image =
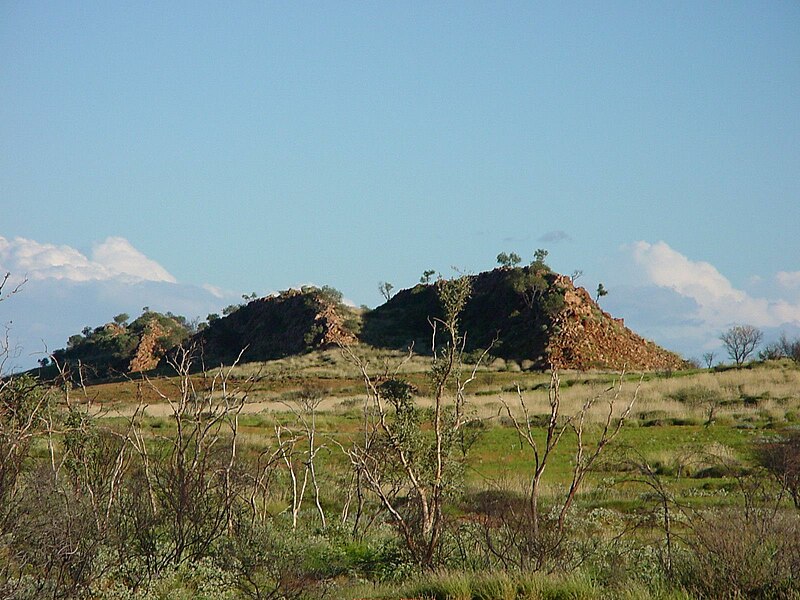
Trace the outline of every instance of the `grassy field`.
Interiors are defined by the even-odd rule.
[[[626,373],[620,386],[620,374],[603,372],[564,372],[560,373],[562,413],[574,414],[586,400],[619,385],[620,392],[615,414],[636,393],[634,409],[606,458],[589,477],[582,492],[598,506],[635,508],[636,502],[616,480],[625,475],[614,470],[623,459],[634,454],[654,468],[683,500],[723,505],[730,502],[731,477],[718,477],[720,464],[735,463],[751,465],[753,444],[800,424],[800,370],[790,361],[753,365],[748,368],[646,374]],[[293,408],[297,394],[311,387],[321,395],[316,422],[317,430],[326,442],[320,456],[321,465],[344,470],[346,461],[334,442],[346,443],[357,436],[362,424],[365,390],[362,376],[336,349],[283,360],[237,366],[230,371],[234,380],[247,381],[247,397],[239,421],[242,445],[252,453],[275,444],[274,424],[294,422]],[[521,492],[528,488],[531,472],[531,451],[522,442],[507,414],[506,405],[519,417],[519,393],[523,397],[532,417],[544,419],[547,415],[550,374],[509,369],[504,360],[479,369],[468,389],[468,406],[475,418],[475,439],[466,458],[465,484],[473,489],[502,486]],[[154,435],[168,435],[173,426],[170,406],[154,390],[167,396],[177,394],[179,384],[171,377],[103,383],[86,389],[92,411],[105,421],[121,426],[142,400],[147,405],[144,426]],[[374,373],[392,372],[402,363],[398,374],[417,387],[417,405],[429,406],[429,359],[417,356],[405,362],[401,352],[365,350]],[[559,490],[570,482],[574,442],[569,431],[553,456],[546,478],[546,490]],[[605,418],[608,407],[600,402],[588,414],[588,441]],[[534,433],[541,444],[544,439],[544,427]]]
[[[786,580],[776,557],[799,550],[800,528],[790,498],[758,465],[755,449],[796,429],[800,420],[800,367],[789,361],[754,364],[741,368],[658,373],[561,372],[558,392],[562,419],[578,413],[588,398],[601,398],[586,412],[581,443],[591,453],[611,410],[611,427],[635,397],[620,433],[591,466],[567,514],[567,526],[545,562],[531,566],[537,548],[521,545],[531,526],[523,518],[535,465],[532,449],[513,425],[523,419],[522,400],[527,408],[533,440],[543,448],[552,391],[550,374],[523,370],[519,364],[499,360],[476,369],[465,364],[467,420],[450,450],[453,468],[443,514],[447,524],[434,571],[417,566],[381,503],[372,494],[356,512],[350,449],[362,443],[368,396],[363,373],[335,349],[282,360],[236,366],[214,380],[214,370],[181,378],[165,374],[106,382],[71,391],[70,404],[92,421],[88,431],[106,431],[149,450],[139,469],[158,468],[158,460],[190,459],[210,450],[188,446],[176,455],[177,411],[183,384],[202,390],[208,403],[180,426],[207,422],[221,398],[244,402],[221,423],[219,444],[223,449],[235,423],[237,460],[242,515],[252,508],[262,524],[243,541],[227,532],[204,555],[149,574],[147,585],[132,593],[116,567],[94,582],[94,597],[225,598],[255,597],[412,598],[672,598],[713,597],[728,563],[739,573],[755,573],[752,585],[730,576],[731,597],[789,597],[800,588],[792,577]],[[387,373],[409,383],[420,429],[414,448],[430,447],[433,440],[431,359],[360,347],[359,356],[371,377]],[[576,431],[568,427],[549,458],[540,486],[543,523],[553,528],[551,517],[566,495],[576,466]],[[73,471],[76,457],[90,465],[93,455],[72,449],[68,428],[63,439],[53,438],[52,431],[32,446],[32,459],[66,469],[77,485],[97,494],[89,468]],[[396,486],[401,509],[408,482],[389,470],[386,489]],[[156,526],[153,544],[167,544],[169,525]],[[312,429],[318,495],[309,474]],[[775,552],[765,558],[749,550],[763,542]],[[274,586],[274,596],[249,583],[251,577]],[[705,540],[721,524],[737,534],[732,540],[721,532]],[[493,535],[504,546],[500,553],[487,551]],[[674,546],[665,564],[665,530]],[[231,571],[219,557],[229,557],[241,571]],[[196,433],[185,438],[193,445],[201,435]],[[722,539],[728,545],[719,551],[714,544]],[[311,413],[303,399],[314,398]]]

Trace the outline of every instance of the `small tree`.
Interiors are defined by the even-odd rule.
[[[797,337],[792,340],[788,338],[785,332],[783,332],[780,337],[777,343],[783,356],[792,359],[795,363],[800,363],[800,337]]]
[[[497,540],[494,546],[498,556],[506,554],[514,546],[519,555],[518,567],[536,570],[542,569],[547,561],[560,552],[565,539],[568,514],[585,479],[604,450],[618,435],[636,403],[641,383],[628,400],[621,402],[625,372],[620,373],[619,380],[600,393],[585,400],[575,413],[565,414],[561,406],[559,374],[555,365],[551,365],[551,377],[548,396],[549,410],[544,420],[545,426],[544,436],[538,429],[544,415],[532,414],[524,398],[521,387],[517,386],[519,409],[515,411],[502,397],[500,399],[519,436],[520,442],[530,450],[530,462],[528,474],[530,479],[524,525],[503,540]],[[548,517],[540,503],[543,475],[565,434],[571,438],[570,442],[574,444],[570,483],[568,488],[552,507],[557,517],[548,524]],[[593,407],[603,405],[605,414],[600,426],[600,431],[589,439],[587,418]],[[492,543],[487,531],[487,542]],[[553,530],[545,533],[545,527]]]
[[[785,332],[782,332],[780,338],[776,341],[767,345],[764,349],[759,352],[759,359],[764,360],[775,360],[785,358],[789,358],[796,362],[800,363],[800,338],[795,338],[794,340],[790,340]]]
[[[129,319],[129,315],[126,313],[120,313],[113,318],[114,323],[118,325],[122,326],[126,325]]]
[[[425,270],[423,273],[422,277],[420,279],[420,283],[426,285],[430,284],[431,278],[435,273],[435,270]]]
[[[746,325],[737,325],[732,327],[720,335],[720,339],[725,347],[731,359],[733,359],[737,366],[743,364],[746,359],[753,353],[760,343],[763,337],[763,332],[754,326]]]
[[[379,282],[379,290],[387,302],[392,298],[392,292],[394,288],[393,284],[386,282]]]
[[[606,296],[608,293],[607,289],[604,287],[603,283],[599,283],[596,292],[595,302],[598,303],[600,298]]]
[[[228,316],[232,314],[241,308],[243,306],[240,304],[231,304],[223,308],[222,312],[224,316]]]
[[[531,268],[535,271],[549,271],[550,268],[544,260],[546,259],[549,252],[543,248],[540,248],[533,253],[533,262],[531,262]]]
[[[503,267],[508,268],[512,268],[517,266],[521,261],[521,257],[517,254],[513,252],[509,254],[502,252],[497,255],[496,259],[499,264]]]
[[[790,433],[785,437],[762,442],[756,445],[756,457],[761,466],[767,469],[776,480],[782,489],[786,490],[791,496],[795,507],[800,509],[800,433],[795,431]]]
[[[471,293],[471,280],[466,275],[455,279],[438,281],[436,285],[443,316],[431,319],[433,355],[429,374],[431,387],[432,406],[426,410],[417,405],[412,392],[414,387],[396,377],[403,363],[391,374],[376,376],[368,372],[368,364],[347,346],[342,346],[343,353],[361,372],[367,392],[364,408],[362,441],[343,449],[350,460],[361,486],[375,495],[401,534],[407,550],[424,568],[436,567],[446,525],[445,503],[456,491],[464,465],[467,448],[463,443],[465,432],[472,418],[467,411],[465,387],[475,379],[477,369],[486,352],[471,371],[464,370],[463,359],[465,339],[459,328],[459,317]]]
[[[716,356],[714,352],[707,352],[703,354],[703,360],[706,365],[706,368],[710,369],[713,365],[713,363],[715,356]]]

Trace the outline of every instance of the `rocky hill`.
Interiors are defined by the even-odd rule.
[[[127,323],[127,315],[120,315],[115,322],[111,322],[93,329],[86,327],[81,334],[76,334],[70,337],[66,348],[54,351],[53,357],[57,363],[75,368],[80,365],[86,377],[100,379],[122,374],[145,371],[155,368],[170,349],[186,340],[190,334],[190,325],[184,317],[170,313],[164,314],[148,310],[131,323]]]
[[[352,309],[341,304],[341,295],[330,288],[307,288],[303,290],[290,290],[274,295],[253,300],[226,317],[216,320],[191,339],[202,348],[204,361],[229,363],[235,360],[242,351],[242,362],[270,360],[340,343],[352,343],[356,341],[357,318]]]
[[[622,322],[603,311],[583,288],[575,287],[570,279],[554,272],[541,262],[525,267],[504,267],[470,277],[472,293],[460,317],[461,331],[466,334],[466,351],[479,352],[488,347],[492,356],[514,360],[528,368],[612,369],[651,370],[677,369],[685,365],[682,359],[633,333]],[[431,352],[431,319],[442,315],[436,284],[420,284],[400,292],[375,310],[363,312],[342,304],[342,294],[331,287],[309,287],[251,300],[222,318],[215,318],[188,340],[202,349],[205,365],[234,362],[241,352],[243,362],[271,360],[337,344],[363,343],[377,347],[405,349],[412,343],[417,353]],[[189,331],[184,317],[147,312],[129,325],[112,323],[70,338],[69,348],[60,352],[60,359],[91,366],[98,378],[115,373],[147,371],[161,364],[170,347],[186,341]]]
[[[573,286],[568,277],[560,276],[560,285],[564,291],[565,304],[558,316],[558,329],[548,345],[549,357],[553,364],[565,368],[584,370],[592,368],[599,368],[619,370],[623,368],[640,371],[667,370],[685,368],[688,364],[678,355],[664,349],[653,342],[641,337],[626,327],[623,319],[613,317],[601,309],[584,288]]]
[[[570,278],[554,273],[546,267],[506,267],[472,276],[472,295],[462,314],[461,329],[467,334],[466,349],[470,351],[492,346],[491,354],[502,358],[528,362],[535,368],[546,368],[552,364],[562,368],[587,369],[591,368],[649,370],[675,369],[684,366],[684,361],[678,356],[642,338],[624,326],[624,322],[601,310],[585,289],[574,286]],[[404,348],[413,342],[418,352],[430,351],[431,328],[427,317],[441,315],[435,285],[420,285],[400,291],[386,303],[365,315],[360,339],[371,345]]]

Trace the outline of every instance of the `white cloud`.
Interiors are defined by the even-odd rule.
[[[788,289],[800,289],[800,271],[791,272],[781,271],[776,274],[776,279],[781,286]]]
[[[719,333],[735,323],[749,323],[764,330],[766,343],[773,340],[782,332],[800,331],[800,286],[793,288],[800,276],[794,273],[763,274],[756,279],[750,278],[747,290],[739,289],[713,265],[707,262],[693,260],[677,251],[664,242],[652,243],[640,241],[622,248],[623,254],[617,261],[627,276],[625,283],[610,288],[611,292],[602,302],[604,308],[624,320],[634,331],[686,356],[698,356],[706,350],[721,350]]]
[[[176,279],[158,263],[148,258],[131,245],[126,239],[119,237],[110,237],[94,246],[91,259],[76,249],[66,245],[59,246],[18,237],[10,240],[0,236],[0,269],[12,273],[17,277],[27,276],[31,280],[53,279],[80,282],[97,280],[154,281],[175,283]]]
[[[161,281],[175,283],[176,279],[156,262],[148,258],[132,246],[126,239],[119,237],[109,237],[103,242],[94,246],[92,254],[93,262],[103,267],[113,276],[127,276],[146,281]]]
[[[208,283],[204,283],[201,287],[215,297],[221,298],[227,293],[221,288]]]
[[[785,299],[771,300],[761,297],[754,297],[738,289],[710,263],[691,260],[663,242],[652,244],[642,241],[634,243],[631,249],[635,263],[644,271],[649,283],[672,290],[684,297],[694,300],[698,308],[694,316],[710,327],[723,327],[736,322],[745,322],[761,327],[773,327],[785,323],[800,322],[800,304]]]
[[[68,336],[81,330],[85,325],[96,326],[105,323],[114,315],[124,312],[134,315],[144,306],[185,315],[190,319],[218,311],[237,296],[223,290],[210,290],[178,282],[167,270],[135,248],[123,237],[110,237],[94,246],[88,255],[73,247],[40,242],[20,237],[9,239],[0,236],[0,273],[11,272],[10,285],[17,285],[24,277],[28,280],[18,293],[1,304],[0,327],[9,325],[12,346],[19,349],[18,357],[4,366],[10,370],[32,367],[46,347],[51,351],[65,345]]]

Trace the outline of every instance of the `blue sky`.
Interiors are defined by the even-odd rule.
[[[529,260],[537,247],[549,248],[551,265],[560,272],[585,271],[579,282],[592,290],[601,280],[610,291],[605,306],[648,337],[691,356],[717,345],[716,333],[728,323],[749,321],[772,331],[800,325],[800,8],[796,2],[364,3],[7,2],[0,7],[0,267],[31,280],[23,295],[0,305],[0,317],[21,339],[40,329],[49,346],[62,345],[68,333],[146,304],[198,316],[252,291],[263,293],[311,282],[336,286],[355,304],[377,305],[379,280],[409,287],[425,269],[481,271],[492,267],[498,251],[516,251]],[[47,310],[54,291],[71,298],[58,310]]]

